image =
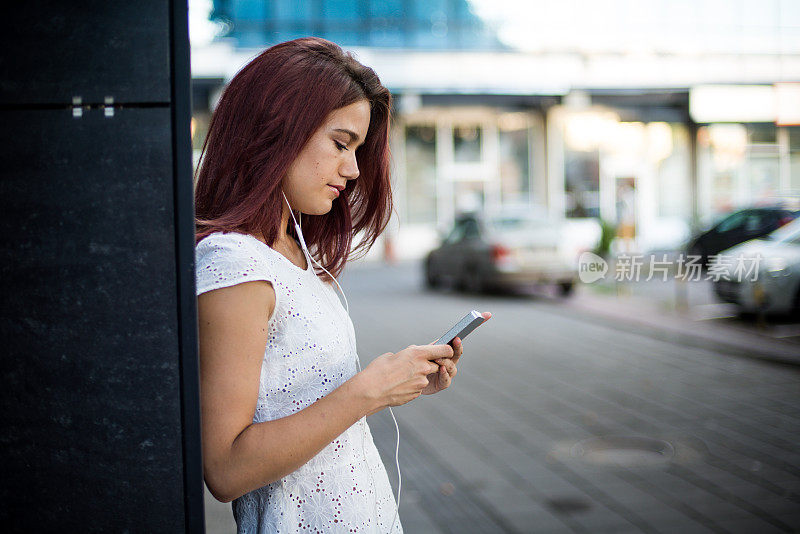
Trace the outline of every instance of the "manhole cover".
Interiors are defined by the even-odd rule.
[[[545,501],[546,505],[557,513],[565,514],[569,514],[583,512],[589,510],[591,507],[591,503],[583,498],[577,497],[555,497]]]
[[[635,466],[641,466],[662,464],[668,462],[674,455],[674,447],[666,441],[643,437],[619,436],[606,436],[584,440],[573,446],[569,454],[573,457],[580,458],[589,463],[600,465]]]

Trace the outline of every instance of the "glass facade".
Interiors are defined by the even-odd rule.
[[[499,152],[501,204],[521,204],[530,202],[530,146],[529,129],[524,124],[522,127],[510,129],[499,129]]]
[[[554,148],[550,154],[563,169],[563,197],[558,189],[552,189],[551,211],[568,219],[591,218],[601,220],[615,230],[617,251],[628,251],[640,249],[669,250],[679,246],[687,238],[693,214],[691,135],[689,127],[681,122],[623,120],[623,118],[645,118],[646,114],[640,110],[637,115],[629,109],[598,106],[567,106],[554,108],[548,118],[557,127],[550,130],[552,137],[547,140]],[[554,168],[548,183],[556,188],[559,180],[558,168]]]
[[[656,155],[656,176],[657,184],[658,216],[663,217],[675,218],[686,221],[690,221],[692,217],[692,206],[690,200],[692,195],[689,171],[691,170],[690,135],[688,128],[684,124],[674,123],[667,125],[663,146],[663,152]]]
[[[215,0],[211,19],[224,23],[231,29],[226,36],[234,38],[240,48],[260,48],[304,36],[318,36],[332,41],[344,47],[357,46],[373,47],[442,50],[472,49],[477,50],[500,50],[505,48],[490,29],[471,10],[468,0],[314,0],[302,2],[290,0]]]
[[[789,189],[795,193],[800,193],[800,126],[793,126],[785,129],[787,138],[788,158],[788,165],[790,178]]]
[[[762,123],[749,124],[719,123],[701,127],[698,132],[698,146],[700,193],[699,197],[701,213],[706,222],[714,220],[720,215],[742,206],[790,194],[798,195],[800,189],[800,127],[779,127],[774,124]]]
[[[406,212],[405,220],[409,223],[436,223],[436,130],[434,125],[411,125],[406,128],[405,137],[406,171],[406,196],[405,200]]]
[[[570,218],[591,217],[600,217],[599,195],[600,187],[599,162],[599,152],[595,150],[574,150],[567,147],[564,154],[565,196],[565,215]]]
[[[404,225],[446,228],[458,214],[486,209],[494,210],[507,206],[545,206],[544,158],[536,156],[535,146],[541,152],[544,134],[542,124],[534,112],[458,106],[404,117],[393,151],[403,155],[401,170],[397,175],[399,195],[397,205],[400,223]]]
[[[480,126],[471,126],[467,127],[461,126],[456,126],[453,130],[454,158],[456,162],[464,163],[471,162],[477,162],[481,161],[482,133]]]

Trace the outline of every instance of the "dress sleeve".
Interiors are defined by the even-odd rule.
[[[243,235],[231,233],[229,234],[213,234],[203,239],[197,244],[195,253],[196,265],[196,292],[198,296],[204,292],[227,287],[250,281],[265,280],[272,283],[274,278],[271,267],[265,259]]]

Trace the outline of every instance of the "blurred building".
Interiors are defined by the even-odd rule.
[[[224,35],[205,45],[193,45],[196,147],[200,148],[208,117],[223,84],[258,51],[270,45],[301,36],[316,35],[337,42],[376,70],[396,98],[396,118],[392,133],[397,220],[389,234],[400,256],[416,257],[435,244],[437,232],[446,229],[459,211],[525,204],[543,207],[553,217],[572,221],[607,220],[640,251],[678,247],[690,230],[729,210],[800,189],[800,82],[800,43],[800,5],[782,0],[715,2],[653,2],[633,8],[631,2],[586,2],[555,9],[552,2],[534,1],[517,3],[456,0],[317,0],[310,2],[247,0],[215,0],[210,18],[225,27]]]

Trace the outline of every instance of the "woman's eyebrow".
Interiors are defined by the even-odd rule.
[[[359,139],[359,135],[352,131],[347,129],[337,128],[334,131],[348,134],[350,138],[350,142],[354,142],[358,140]]]

